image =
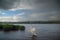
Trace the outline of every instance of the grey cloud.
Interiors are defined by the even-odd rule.
[[[44,14],[44,15],[40,16],[41,18],[37,17],[38,19],[43,19],[43,20],[60,20],[60,12],[59,11],[60,11],[60,5],[59,4],[60,4],[60,0],[31,0],[33,5],[36,9],[39,9],[39,10],[37,10],[38,11],[40,10],[41,11],[42,10],[42,12],[45,12],[41,14]],[[41,13],[41,12],[40,12]],[[54,13],[53,13],[54,12]]]
[[[60,7],[59,7],[60,2],[59,2],[60,0],[22,0],[20,1],[20,0],[0,0],[0,8],[3,8],[3,9],[11,9],[11,8],[14,8],[17,7],[17,5],[19,5],[20,2],[26,5],[24,5],[24,8],[27,5],[29,9],[29,6],[31,6],[35,9],[34,11],[32,10],[32,12],[30,12],[29,11],[27,12],[28,13],[22,16],[17,16],[22,18],[18,18],[19,21],[22,20],[22,21],[29,21],[30,20],[30,21],[33,21],[36,20],[37,22],[38,20],[60,20],[60,12],[59,11],[60,11],[60,9],[59,9]],[[42,11],[40,12],[40,11]],[[22,5],[23,6],[23,5]],[[36,10],[36,11],[35,11]],[[32,12],[33,12],[33,13]]]
[[[20,2],[20,0],[0,0],[0,9],[10,9],[14,7],[18,7],[17,6]]]
[[[0,8],[7,9],[14,8],[18,6],[18,4],[19,6],[21,2],[23,4],[21,5],[28,6],[28,9],[31,5],[32,8],[41,9],[50,9],[59,7],[59,2],[60,4],[59,0],[0,0]]]
[[[47,12],[45,16],[45,19],[48,20],[60,20],[60,11],[49,11],[51,12]]]
[[[47,9],[45,10],[50,9],[52,10],[53,9],[58,9],[59,7],[59,2],[60,4],[59,0],[30,0],[31,3],[33,7],[40,9]]]
[[[49,12],[45,12],[35,13],[27,14],[26,13],[27,17],[25,15],[21,18],[24,19],[26,21],[42,21],[55,20],[60,20],[59,16],[60,18],[60,12],[58,11],[51,11]],[[18,20],[20,20],[19,18]]]

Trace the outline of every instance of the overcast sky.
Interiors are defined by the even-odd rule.
[[[7,22],[12,21],[13,22],[14,21],[18,22],[19,21],[42,21],[55,20],[60,20],[60,0],[0,0],[0,21],[4,22],[5,20],[6,22],[9,21]]]

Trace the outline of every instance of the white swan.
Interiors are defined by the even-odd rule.
[[[36,28],[35,27],[31,27],[30,30],[30,31],[33,35],[37,35],[36,32]]]

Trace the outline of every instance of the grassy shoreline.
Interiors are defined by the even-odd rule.
[[[17,25],[9,24],[0,24],[0,31],[14,31],[19,30],[24,31],[25,30],[25,26],[21,25]]]

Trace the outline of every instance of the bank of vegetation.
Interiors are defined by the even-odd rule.
[[[7,24],[0,24],[0,31],[14,31],[19,30],[24,31],[25,30],[25,26],[21,25],[17,25]]]

